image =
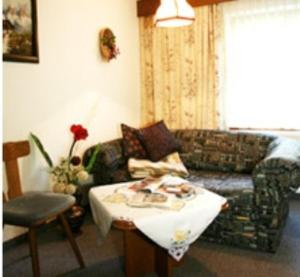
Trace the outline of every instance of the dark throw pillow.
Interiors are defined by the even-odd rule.
[[[139,159],[143,159],[147,157],[146,151],[140,141],[137,129],[130,127],[124,124],[121,124],[121,128],[123,139],[123,147],[124,155],[126,158],[130,158],[130,157]]]
[[[170,154],[179,150],[180,146],[176,139],[166,126],[162,120],[150,126],[143,128],[139,130],[139,136],[144,146],[151,161],[155,162],[160,160]]]

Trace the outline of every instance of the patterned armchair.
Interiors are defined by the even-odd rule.
[[[271,252],[276,251],[280,241],[281,235],[288,213],[288,195],[291,190],[296,190],[300,185],[300,142],[274,137],[276,136],[209,130],[174,130],[174,135],[181,144],[180,156],[190,173],[189,181],[222,195],[228,199],[230,208],[219,215],[200,238],[210,241]],[[94,179],[96,185],[127,181],[130,179],[122,149],[122,139],[117,139],[103,144],[102,150],[99,154],[93,169]],[[84,160],[88,159],[91,154],[93,147],[85,152]]]

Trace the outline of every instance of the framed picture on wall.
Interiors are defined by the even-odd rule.
[[[6,61],[23,62],[38,63],[39,61],[38,49],[37,26],[37,11],[36,0],[3,0],[3,60]]]

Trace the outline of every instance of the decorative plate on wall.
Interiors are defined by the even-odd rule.
[[[107,28],[105,28],[100,31],[99,37],[100,51],[102,56],[105,60],[109,62],[112,59],[116,58],[118,54],[120,54],[119,48],[116,45],[116,38],[114,34],[111,29]]]

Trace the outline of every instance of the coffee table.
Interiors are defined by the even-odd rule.
[[[131,221],[121,220],[114,220],[112,225],[123,232],[124,248],[125,270],[125,275],[128,277],[132,277],[139,276],[142,274],[153,272],[156,272],[159,277],[173,277],[173,268],[179,266],[184,263],[184,258],[179,261],[179,262],[175,260],[169,255],[167,250],[161,247],[148,238],[137,229],[135,225]],[[229,206],[227,202],[222,205],[222,211],[226,210]]]
[[[152,209],[133,208],[123,203],[121,204],[110,202],[104,202],[105,196],[109,195],[113,192],[124,186],[124,184],[114,184],[116,185],[103,186],[91,189],[89,196],[94,220],[103,235],[107,234],[111,226],[115,227],[123,232],[124,244],[125,270],[126,277],[133,277],[152,272],[156,272],[158,276],[165,277],[172,276],[173,267],[182,264],[183,257],[179,262],[174,259],[165,248],[162,247],[140,231],[141,225],[139,220],[139,229],[135,226],[133,219],[136,223],[137,218],[145,218],[158,215],[161,216],[162,210]],[[217,201],[216,208],[220,205],[219,212],[222,204],[222,210],[227,208],[226,198],[221,201]],[[202,198],[204,202],[204,195],[210,195],[213,193],[207,192],[200,196],[201,207],[205,206],[203,205]],[[189,205],[193,206],[196,200],[193,200]],[[125,184],[126,188],[130,183]],[[186,211],[190,211],[189,207]],[[180,213],[182,217],[184,213]],[[172,224],[167,226],[173,226]],[[159,230],[161,228],[155,228]]]

